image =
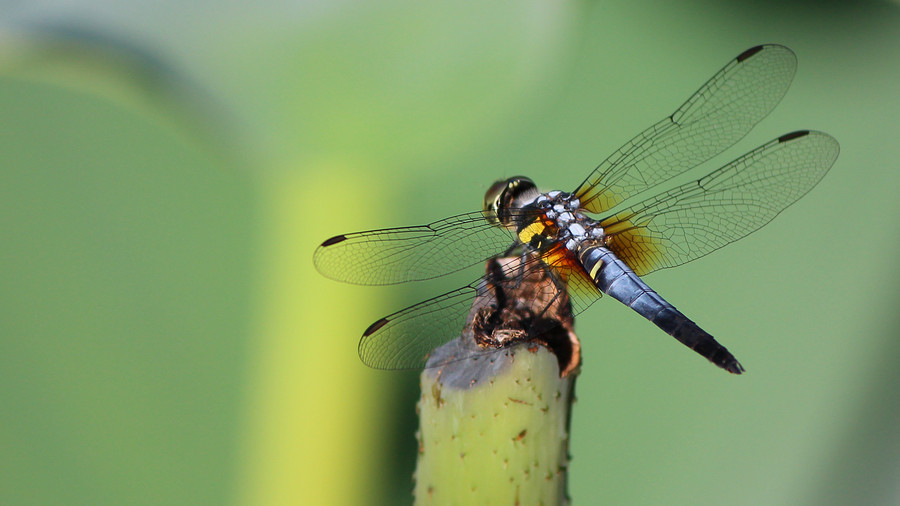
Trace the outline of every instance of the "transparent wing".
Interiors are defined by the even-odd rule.
[[[593,213],[603,213],[626,199],[688,170],[718,154],[742,138],[776,106],[786,92],[795,73],[797,61],[792,50],[780,45],[762,45],[749,49],[731,61],[708,81],[673,114],[647,129],[620,148],[597,167],[575,191],[584,207]]]
[[[466,318],[478,292],[481,279],[458,289],[413,305],[383,318],[372,324],[364,333],[358,348],[360,358],[368,366],[377,369],[419,369],[424,367],[432,350],[461,335],[466,322]]]
[[[580,314],[603,296],[581,264],[563,245],[558,243],[541,256],[541,262],[549,268],[551,274],[557,281],[557,285],[565,287],[572,307],[573,315]]]
[[[698,180],[678,187],[637,204],[600,221],[608,237],[608,246],[640,276],[658,269],[677,266],[703,256],[760,228],[814,187],[832,166],[839,153],[839,143],[828,134],[814,131],[800,131],[784,135],[752,151]]]
[[[314,252],[314,264],[321,274],[334,280],[363,285],[383,285],[430,279],[466,268],[502,253],[514,243],[516,237],[508,230],[491,224],[482,212],[473,212],[450,217],[427,225],[367,231],[336,236],[323,242]]]
[[[416,369],[423,368],[433,350],[460,336],[473,317],[477,296],[490,288],[482,276],[468,285],[413,305],[383,318],[372,324],[364,333],[359,344],[359,356],[365,364],[376,369]],[[545,285],[550,290],[567,289],[574,314],[582,311],[602,295],[572,259],[565,259],[560,255],[547,259],[554,265],[550,268],[554,279],[559,282]],[[529,255],[524,264],[516,263],[514,267],[502,269],[501,278],[511,280],[529,278],[535,269],[548,269],[548,264],[534,255]],[[495,353],[496,349],[483,349],[461,340],[457,351],[445,354],[455,360],[482,354]],[[508,291],[515,291],[515,281],[508,281],[505,286]],[[428,367],[442,366],[445,362],[431,362]]]

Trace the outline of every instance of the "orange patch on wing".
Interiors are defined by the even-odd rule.
[[[642,276],[664,266],[663,245],[656,239],[651,236],[646,228],[646,224],[636,224],[626,218],[615,215],[600,222],[607,236],[606,240],[607,246],[619,258],[623,261],[638,275]]]
[[[580,271],[584,274],[584,269],[577,260],[572,252],[560,244],[558,244],[542,255],[544,262],[553,267],[562,274],[564,278],[575,272]]]
[[[620,193],[611,188],[595,186],[589,186],[589,187],[577,193],[576,196],[579,200],[583,208],[594,214],[600,214],[604,213],[624,200]]]
[[[558,244],[542,255],[543,261],[552,268],[563,280],[567,286],[567,290],[573,294],[587,295],[596,293],[595,285],[588,274],[572,252],[560,244]]]

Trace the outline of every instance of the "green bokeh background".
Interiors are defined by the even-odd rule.
[[[755,44],[777,41],[799,54],[799,72],[783,103],[742,142],[695,176],[789,130],[826,130],[841,142],[842,155],[821,185],[760,232],[712,256],[650,277],[651,286],[730,347],[749,371],[739,378],[721,373],[621,305],[604,299],[577,319],[585,357],[572,424],[570,494],[579,504],[900,504],[900,318],[897,314],[900,197],[900,4],[888,2],[750,2],[680,1],[418,3],[404,0],[352,2],[116,2],[110,1],[4,3],[0,20],[0,504],[401,504],[411,502],[417,374],[370,371],[356,358],[356,338],[371,321],[418,299],[451,289],[458,278],[393,289],[345,286],[322,279],[312,268],[312,251],[325,237],[354,230],[419,223],[478,208],[483,191],[496,179],[526,173],[544,188],[570,189],[618,145],[670,112],[734,55]]]

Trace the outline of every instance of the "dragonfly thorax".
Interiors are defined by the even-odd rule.
[[[584,214],[580,201],[574,194],[560,191],[552,191],[538,195],[532,205],[540,210],[543,218],[554,224],[547,229],[553,229],[555,233],[554,241],[562,243],[569,251],[576,251],[580,245],[587,241],[602,241],[604,232],[598,221],[592,219]]]
[[[575,194],[556,190],[544,193],[539,193],[533,181],[523,176],[519,176],[494,183],[485,194],[483,211],[487,220],[494,224],[515,231],[520,242],[536,250],[543,250],[561,243],[571,251],[575,251],[586,241],[602,241],[605,233],[599,223],[585,215],[579,199]]]

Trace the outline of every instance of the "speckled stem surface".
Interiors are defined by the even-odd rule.
[[[425,369],[421,375],[421,397],[418,403],[420,426],[418,435],[419,455],[415,476],[414,502],[419,505],[469,504],[488,505],[538,504],[554,505],[567,504],[568,427],[576,373],[560,378],[558,357],[542,345],[520,344],[488,356],[459,361],[440,368]]]

